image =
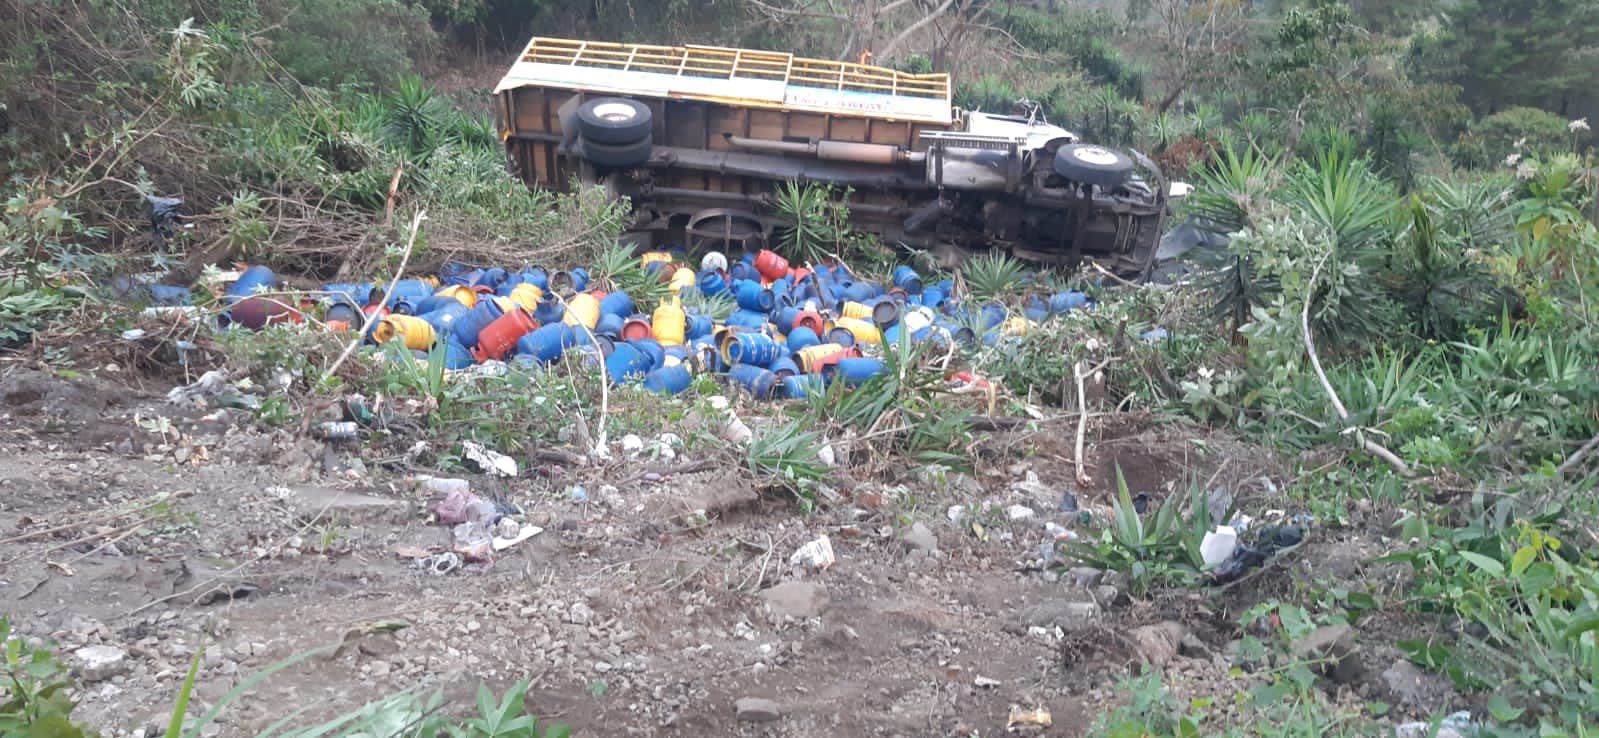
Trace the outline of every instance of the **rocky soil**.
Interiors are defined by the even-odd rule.
[[[763,495],[740,470],[712,470],[643,481],[644,460],[619,456],[604,465],[532,469],[512,481],[468,476],[474,492],[520,507],[543,532],[484,563],[438,573],[418,565],[416,556],[449,548],[450,529],[431,523],[421,470],[382,465],[348,447],[257,427],[243,411],[167,403],[163,387],[130,388],[111,381],[63,379],[12,366],[0,379],[0,607],[24,635],[52,640],[83,678],[80,715],[112,737],[158,735],[191,660],[202,652],[196,711],[204,710],[253,673],[299,656],[230,707],[208,735],[246,735],[300,708],[308,718],[336,714],[400,689],[439,689],[466,706],[481,681],[497,688],[529,678],[531,710],[587,735],[956,736],[1003,734],[1013,709],[1050,711],[1053,735],[1081,735],[1097,714],[1122,700],[1115,682],[1150,663],[1181,696],[1235,695],[1249,682],[1229,674],[1242,610],[1306,581],[1364,581],[1376,588],[1395,586],[1391,572],[1362,563],[1383,552],[1383,540],[1360,530],[1320,531],[1291,562],[1225,592],[1181,592],[1134,600],[1115,572],[1041,567],[1047,524],[1072,525],[1061,503],[1069,492],[1086,507],[1105,502],[1105,490],[1073,487],[1071,429],[1056,425],[988,437],[972,474],[859,485],[807,516],[786,499]],[[1280,474],[1270,457],[1224,438],[1189,444],[1186,430],[1132,418],[1096,426],[1090,446],[1096,480],[1118,465],[1138,489],[1161,497],[1197,478],[1237,490],[1251,505],[1273,503],[1259,478]],[[1328,631],[1304,646],[1342,661],[1324,686],[1350,701],[1384,699],[1404,714],[1446,707],[1453,695],[1365,633]],[[826,535],[837,561],[819,572],[789,563],[797,547]],[[968,510],[958,525],[950,519],[954,504]]]

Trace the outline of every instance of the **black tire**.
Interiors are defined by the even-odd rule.
[[[583,103],[577,111],[578,129],[583,138],[594,143],[616,146],[636,143],[650,138],[652,130],[652,114],[649,108],[640,102],[625,98],[608,97],[590,100]]]
[[[1070,144],[1057,150],[1053,166],[1056,173],[1071,180],[1108,189],[1121,185],[1130,180],[1134,172],[1134,164],[1131,158],[1124,153],[1103,147],[1089,144]]]
[[[622,169],[637,167],[649,160],[653,146],[649,139],[627,144],[615,145],[601,143],[590,140],[584,140],[581,145],[583,158],[599,168]]]

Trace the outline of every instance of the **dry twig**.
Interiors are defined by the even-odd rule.
[[[1306,289],[1305,302],[1301,312],[1301,325],[1305,348],[1314,371],[1333,408],[1341,420],[1347,423],[1350,415],[1330,382],[1321,364],[1312,336],[1309,320],[1309,314],[1314,295],[1314,290],[1321,270],[1330,254],[1323,256],[1314,268]],[[1361,428],[1357,427],[1352,429],[1357,441],[1363,449],[1384,460],[1400,475],[1406,477],[1413,477],[1414,473],[1406,463],[1390,450],[1367,437]]]

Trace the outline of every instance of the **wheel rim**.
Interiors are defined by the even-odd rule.
[[[602,103],[593,108],[594,117],[610,122],[625,122],[637,118],[636,112],[632,106],[622,103]]]
[[[1119,156],[1111,150],[1096,146],[1085,146],[1072,151],[1071,156],[1085,163],[1100,166],[1108,166],[1119,162]]]

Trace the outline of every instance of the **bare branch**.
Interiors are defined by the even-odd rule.
[[[955,0],[944,0],[944,2],[932,11],[906,28],[888,42],[879,55],[882,60],[889,60],[899,45],[917,31],[939,18],[954,4]]]

